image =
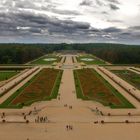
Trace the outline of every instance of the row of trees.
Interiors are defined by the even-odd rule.
[[[67,49],[62,46],[64,45],[58,44],[0,44],[0,64],[21,64],[26,63],[39,57],[47,53],[52,53],[54,51],[64,50]]]
[[[81,45],[78,44],[77,46],[74,46],[74,48],[80,50],[78,49],[86,51],[88,53],[94,54],[96,56],[102,59],[112,63],[115,64],[140,64],[140,46],[133,45],[129,45],[113,44],[85,44],[85,47],[83,44]]]
[[[0,44],[0,64],[22,64],[37,58],[47,53],[51,53],[54,51],[69,50],[73,50],[84,51],[95,55],[98,57],[115,64],[140,64],[140,46],[132,45],[113,44],[109,44],[101,43],[103,44],[98,43],[82,44],[67,44],[64,43],[60,44]]]
[[[38,57],[43,55],[44,53],[43,49],[39,47],[35,47],[26,45],[24,46],[25,45],[9,44],[1,44],[0,47],[0,64],[22,64],[32,60]]]

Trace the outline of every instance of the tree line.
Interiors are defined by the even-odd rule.
[[[140,46],[132,45],[113,44],[86,44],[85,47],[82,43],[82,45],[78,45],[73,48],[75,48],[86,51],[88,53],[90,53],[102,59],[114,64],[140,64]]]
[[[69,50],[73,50],[84,51],[87,53],[93,54],[94,55],[98,57],[114,64],[140,64],[140,46],[136,45],[132,45],[114,44],[97,43],[81,44],[67,44],[64,43],[60,44],[0,44],[0,64],[22,64],[37,58],[45,54],[55,52],[53,51]]]
[[[22,64],[32,60],[38,57],[43,55],[44,54],[44,50],[43,52],[42,48],[38,47],[35,47],[26,45],[24,46],[25,45],[9,44],[1,44],[0,47],[0,64]]]

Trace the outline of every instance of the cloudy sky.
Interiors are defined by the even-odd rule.
[[[75,43],[79,42],[83,43],[96,42],[104,42],[123,43],[140,44],[140,0],[0,0],[0,42],[9,42],[40,43],[64,43],[62,42],[71,43]]]

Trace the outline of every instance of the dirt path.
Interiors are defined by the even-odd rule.
[[[74,80],[73,75],[73,70],[71,69],[65,69],[62,77],[62,83],[60,87],[60,92],[59,90],[60,94],[60,102],[63,104],[67,104],[72,103],[77,101],[76,94],[74,94],[75,90]],[[65,65],[73,65],[72,59],[71,56],[69,56],[66,58]]]
[[[127,68],[128,70],[133,72],[137,74],[140,74],[140,70],[138,69],[136,69],[132,67],[131,68]],[[132,70],[132,68],[133,68],[133,69]]]

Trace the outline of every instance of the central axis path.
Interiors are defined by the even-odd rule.
[[[72,58],[72,56],[67,56],[66,59],[65,64],[64,64],[66,68],[64,70],[62,78],[62,84],[61,84],[59,92],[60,92],[60,103],[65,104],[72,104],[76,102],[77,100],[75,92],[75,87],[74,83],[73,70],[69,68],[69,67],[73,65]]]

